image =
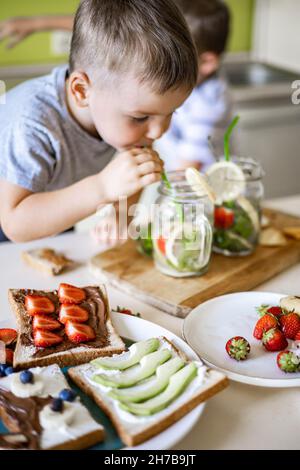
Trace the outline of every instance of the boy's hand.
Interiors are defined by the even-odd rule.
[[[115,246],[121,243],[126,241],[127,237],[127,225],[126,225],[124,233],[120,234],[119,231],[120,231],[118,214],[116,212],[112,212],[100,220],[91,231],[91,235],[96,242],[100,244],[107,249]]]
[[[116,202],[121,196],[125,196],[129,197],[136,193],[148,185],[161,180],[161,175],[164,163],[160,158],[157,152],[149,148],[136,148],[119,153],[117,157],[105,167],[105,168],[99,175],[101,178],[101,182],[107,201],[112,202]]]

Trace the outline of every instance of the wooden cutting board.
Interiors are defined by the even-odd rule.
[[[300,261],[300,241],[289,239],[287,245],[279,247],[258,247],[254,254],[245,257],[235,258],[213,254],[208,272],[200,277],[182,278],[173,278],[162,274],[155,269],[153,261],[137,252],[135,242],[131,240],[127,241],[124,245],[111,249],[92,258],[90,264],[92,271],[98,279],[112,285],[129,294],[170,314],[183,318],[195,307],[204,301],[223,294],[249,290],[253,288]],[[271,221],[271,225],[278,228],[283,228],[289,226],[300,226],[300,219],[289,215],[266,209],[264,213]]]

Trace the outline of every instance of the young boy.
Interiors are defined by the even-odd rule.
[[[204,170],[215,160],[208,143],[208,136],[212,137],[216,152],[220,157],[223,153],[223,139],[224,133],[232,118],[231,114],[232,104],[226,83],[219,74],[219,69],[222,55],[225,50],[230,26],[230,17],[228,8],[221,0],[174,0],[183,13],[196,44],[199,61],[199,69],[197,85],[190,96],[183,105],[173,116],[171,125],[169,130],[157,144],[157,148],[164,159],[168,170],[182,169],[191,166]]]
[[[3,231],[12,241],[21,242],[52,235],[65,230],[107,204],[117,202],[121,196],[134,197],[147,185],[160,180],[163,164],[151,145],[168,129],[173,112],[187,99],[195,85],[197,77],[197,55],[189,32],[181,13],[172,0],[147,0],[147,9],[144,0],[82,0],[75,17],[69,67],[59,67],[50,75],[24,83],[8,93],[5,105],[0,106],[0,220]],[[119,153],[114,160],[110,161],[116,148]]]

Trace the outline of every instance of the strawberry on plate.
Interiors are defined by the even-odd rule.
[[[265,348],[269,351],[279,351],[283,350],[287,348],[288,344],[287,340],[283,333],[277,328],[273,328],[263,333],[263,336],[262,341]]]
[[[283,315],[280,319],[280,324],[282,331],[284,334],[286,338],[294,340],[297,334],[300,330],[300,318],[298,314],[296,313],[289,313],[285,315]]]
[[[121,313],[137,317],[141,317],[141,315],[138,311],[136,314],[131,311],[133,310],[127,309],[129,308],[117,306],[116,311],[119,313]]]
[[[64,304],[77,304],[85,300],[86,296],[85,292],[83,289],[64,283],[60,283],[58,291],[59,301]]]
[[[13,329],[9,328],[1,328],[0,331],[0,341],[2,341],[6,344],[4,345],[9,345],[15,342],[17,338],[17,331]]]
[[[282,315],[283,315],[283,312],[280,306],[273,306],[265,304],[264,304],[259,307],[256,308],[256,309],[260,316],[261,317],[268,313],[278,318]]]
[[[55,319],[48,315],[46,315],[36,314],[33,319],[32,325],[34,330],[37,329],[45,330],[50,331],[59,329],[62,326],[59,321]]]
[[[54,313],[55,309],[55,306],[53,302],[49,298],[45,296],[33,295],[26,295],[25,300],[25,306],[28,314],[32,316],[36,315],[37,314],[49,314]]]
[[[277,319],[272,315],[270,314],[266,314],[258,320],[255,326],[253,333],[253,335],[256,339],[261,340],[263,336],[263,333],[273,328],[277,328],[278,324],[278,323]]]
[[[235,336],[227,341],[225,348],[229,356],[234,359],[238,361],[243,360],[245,360],[250,352],[250,345],[248,341],[244,338],[240,336]]]
[[[299,330],[295,336],[294,340],[296,341],[300,341],[300,332]]]
[[[89,317],[89,314],[87,310],[77,305],[71,304],[62,304],[60,308],[59,315],[59,321],[64,324],[68,321],[76,322],[78,323],[82,323],[87,321]]]
[[[65,329],[66,333],[70,341],[74,342],[75,343],[87,342],[92,340],[95,339],[95,333],[93,329],[93,328],[88,325],[81,323],[77,323],[69,321],[66,322]]]
[[[279,352],[277,356],[277,364],[279,368],[283,371],[287,373],[291,373],[298,372],[300,367],[300,359],[296,354],[291,351],[287,350],[286,350]]]
[[[59,335],[55,333],[48,331],[39,329],[35,329],[33,333],[34,343],[36,347],[39,347],[44,348],[53,346],[61,343],[63,340],[62,336]]]
[[[231,227],[233,225],[234,221],[234,213],[232,210],[225,207],[216,207],[214,213],[214,226],[219,229],[227,229]]]

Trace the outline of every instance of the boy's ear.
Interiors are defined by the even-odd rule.
[[[209,52],[209,51],[201,54],[199,58],[199,78],[204,78],[208,77],[212,74],[217,71],[220,65],[220,56],[213,52]]]
[[[90,81],[88,76],[85,72],[75,71],[71,73],[69,79],[69,83],[71,92],[78,106],[83,108],[88,106],[88,102],[90,89]]]

